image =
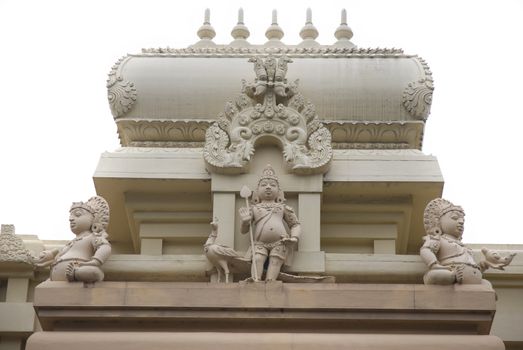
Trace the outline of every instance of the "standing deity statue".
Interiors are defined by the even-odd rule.
[[[240,233],[248,233],[252,229],[253,246],[251,275],[253,280],[257,281],[262,279],[264,268],[268,259],[267,270],[265,276],[265,281],[273,281],[277,279],[283,265],[290,265],[293,252],[301,233],[301,227],[297,217],[292,208],[285,204],[284,194],[280,187],[278,179],[272,167],[267,166],[259,180],[257,188],[253,195],[252,205],[240,208],[239,213],[241,221]]]
[[[483,248],[482,251],[487,259],[477,264],[474,259],[472,250],[463,244],[462,237],[464,230],[464,218],[465,214],[462,208],[444,199],[438,198],[431,201],[427,206],[424,213],[424,225],[427,234],[424,238],[424,242],[420,250],[420,256],[429,268],[424,277],[424,284],[434,284],[445,285],[457,283],[468,284],[482,284],[482,272],[489,268],[502,269],[510,263],[515,254],[513,253],[503,256],[499,252]]]
[[[87,202],[74,202],[71,207],[69,220],[71,231],[77,236],[65,245],[61,250],[57,249],[50,251],[44,251],[33,261],[37,267],[51,266],[50,277],[51,281],[70,281],[95,282],[103,280],[104,274],[101,267],[111,254],[111,246],[107,239],[108,235],[106,231],[109,221],[109,207],[104,198],[98,196],[90,198]]]

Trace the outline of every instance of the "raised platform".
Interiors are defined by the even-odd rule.
[[[263,349],[280,350],[298,349],[303,350],[314,350],[318,349],[329,350],[340,349],[363,350],[375,349],[384,350],[418,350],[423,349],[446,350],[501,350],[505,348],[502,341],[494,336],[446,335],[416,335],[410,334],[404,335],[382,334],[343,334],[333,333],[329,334],[313,333],[269,333],[265,334],[255,333],[179,332],[39,332],[30,337],[27,343],[26,350],[90,350],[94,349],[131,350],[151,350],[174,349],[209,350],[225,349],[230,350],[259,350]]]
[[[34,305],[44,331],[127,331],[131,330],[150,331],[260,332],[361,333],[395,333],[488,335],[495,312],[495,292],[489,285],[447,286],[434,286],[399,284],[288,284],[279,282],[267,283],[237,283],[225,284],[169,282],[103,282],[88,286],[81,283],[53,282],[47,281],[36,287]]]

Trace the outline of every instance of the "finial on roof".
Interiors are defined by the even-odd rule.
[[[201,40],[192,46],[195,47],[200,47],[213,46],[217,45],[211,40],[215,37],[216,33],[214,29],[210,23],[210,9],[205,9],[204,20],[203,25],[198,29],[197,34]]]
[[[272,23],[267,30],[265,34],[266,36],[269,40],[265,45],[266,46],[284,46],[284,45],[281,41],[281,39],[284,35],[284,33],[280,26],[278,25],[277,20],[277,11],[275,8],[272,12]]]
[[[310,47],[319,46],[319,43],[314,40],[318,37],[318,31],[312,23],[312,10],[309,8],[307,8],[306,15],[306,21],[304,26],[300,32],[300,37],[304,40],[297,46],[304,47]]]
[[[244,46],[250,46],[246,39],[251,35],[248,29],[244,24],[244,13],[241,7],[238,11],[238,22],[236,26],[232,29],[231,34],[234,39],[229,45],[239,47]]]
[[[336,30],[334,34],[338,41],[334,45],[334,46],[351,48],[356,46],[350,41],[353,35],[351,28],[347,24],[347,14],[345,9],[342,9],[341,14],[341,21],[340,25]]]

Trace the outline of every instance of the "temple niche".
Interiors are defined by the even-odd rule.
[[[283,43],[284,34],[274,10],[265,43],[251,44],[241,9],[229,44],[214,43],[215,32],[207,9],[196,43],[186,48],[146,48],[120,58],[110,70],[106,86],[110,111],[116,124],[122,148],[102,154],[93,177],[97,196],[71,206],[71,228],[76,237],[69,242],[42,242],[35,236],[17,237],[12,226],[3,226],[0,244],[0,283],[7,302],[0,309],[18,317],[14,327],[0,319],[0,337],[10,340],[11,348],[32,350],[51,349],[291,349],[370,349],[517,349],[523,346],[521,287],[523,267],[522,247],[464,245],[464,210],[441,197],[444,183],[437,158],[422,152],[423,136],[434,90],[432,73],[424,59],[399,49],[359,48],[354,42],[344,9],[331,44],[319,44],[310,9],[296,45]]]

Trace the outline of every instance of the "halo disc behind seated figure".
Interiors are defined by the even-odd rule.
[[[101,267],[111,254],[111,246],[107,239],[108,235],[106,231],[109,221],[109,207],[104,198],[98,196],[90,198],[87,202],[76,202],[72,204],[69,217],[71,231],[77,236],[65,245],[61,250],[43,251],[34,262],[37,267],[51,266],[50,277],[52,281],[72,281],[95,282],[103,280],[104,274]]]
[[[293,252],[301,233],[301,228],[296,215],[291,207],[284,204],[284,194],[280,187],[278,179],[272,167],[268,165],[264,170],[256,190],[253,194],[253,206],[239,208],[239,213],[241,221],[241,233],[248,233],[251,225],[253,226],[253,236],[254,242],[253,263],[251,274],[254,281],[261,280],[265,264],[268,259],[268,266],[265,277],[265,281],[273,281],[277,279],[283,265],[290,265]]]

